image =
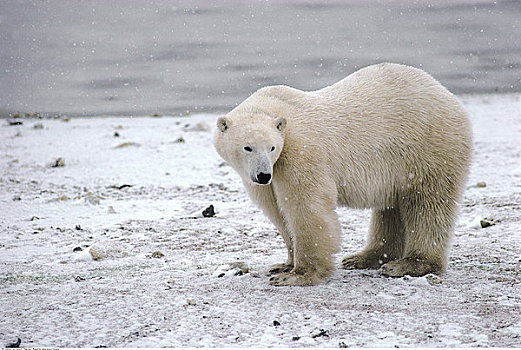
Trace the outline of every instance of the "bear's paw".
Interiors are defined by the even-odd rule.
[[[267,275],[270,276],[271,276],[282,273],[289,272],[293,269],[293,264],[281,263],[282,264],[277,264],[270,266]]]
[[[379,273],[385,276],[390,277],[402,277],[406,275],[413,277],[418,277],[426,275],[430,273],[438,274],[442,272],[443,269],[441,264],[427,259],[409,257],[397,260],[384,264],[379,271]]]
[[[344,269],[350,270],[357,269],[376,269],[380,268],[383,263],[386,262],[384,257],[380,257],[378,254],[362,253],[357,254],[345,257],[342,261],[342,265]]]
[[[314,273],[298,274],[294,272],[286,272],[284,273],[280,273],[270,278],[270,284],[276,286],[309,286],[313,285],[322,284],[326,282],[325,278],[320,277],[318,273]]]

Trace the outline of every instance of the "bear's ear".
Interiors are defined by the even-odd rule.
[[[283,117],[278,117],[275,122],[276,128],[281,132],[283,131],[287,123],[285,118]]]
[[[225,117],[220,117],[217,121],[217,127],[221,130],[219,131],[224,132],[229,128],[230,124],[229,120]]]

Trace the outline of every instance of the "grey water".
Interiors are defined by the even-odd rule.
[[[426,70],[456,94],[521,92],[521,1],[446,0],[432,1],[363,1],[276,0],[272,1],[156,1],[140,0],[118,1],[84,0],[1,0],[0,5],[0,115],[5,117],[17,113],[38,113],[45,115],[94,116],[99,115],[149,115],[155,113],[176,115],[201,112],[220,113],[230,109],[261,86],[283,84],[305,90],[312,90],[334,83],[363,66],[388,61],[412,65]]]

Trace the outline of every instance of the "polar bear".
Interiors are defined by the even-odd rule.
[[[218,119],[214,142],[217,153],[238,172],[249,195],[277,228],[286,245],[288,253],[287,262],[270,267],[270,283],[274,285],[312,285],[326,282],[334,270],[334,254],[339,250],[341,230],[335,208],[340,205],[356,208],[373,208],[367,244],[363,252],[343,258],[343,267],[347,269],[379,269],[382,275],[396,277],[407,275],[414,276],[443,272],[446,266],[446,255],[470,161],[472,148],[471,128],[464,108],[450,92],[424,71],[408,66],[386,63],[364,68],[332,85],[316,91],[306,92],[285,86],[273,86],[260,89],[226,115]]]

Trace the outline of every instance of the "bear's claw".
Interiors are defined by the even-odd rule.
[[[382,275],[389,277],[402,277],[408,275],[412,277],[416,277],[423,276],[430,273],[438,274],[442,272],[441,264],[434,263],[434,262],[418,258],[403,258],[383,265],[378,272]]]
[[[324,279],[319,277],[318,274],[299,274],[292,272],[284,272],[286,273],[281,273],[274,276],[270,278],[270,284],[276,286],[307,286],[320,284],[325,283]]]
[[[293,269],[293,265],[291,264],[283,263],[281,264],[277,264],[270,266],[268,271],[267,275],[270,276],[282,273],[289,272]]]
[[[310,283],[306,281],[303,275],[299,275],[294,273],[279,273],[270,278],[270,281],[269,279],[271,285],[280,286],[296,286],[309,285]]]
[[[342,261],[342,265],[344,269],[350,270],[357,269],[377,269],[381,267],[383,261],[376,256],[361,253],[345,257]]]

